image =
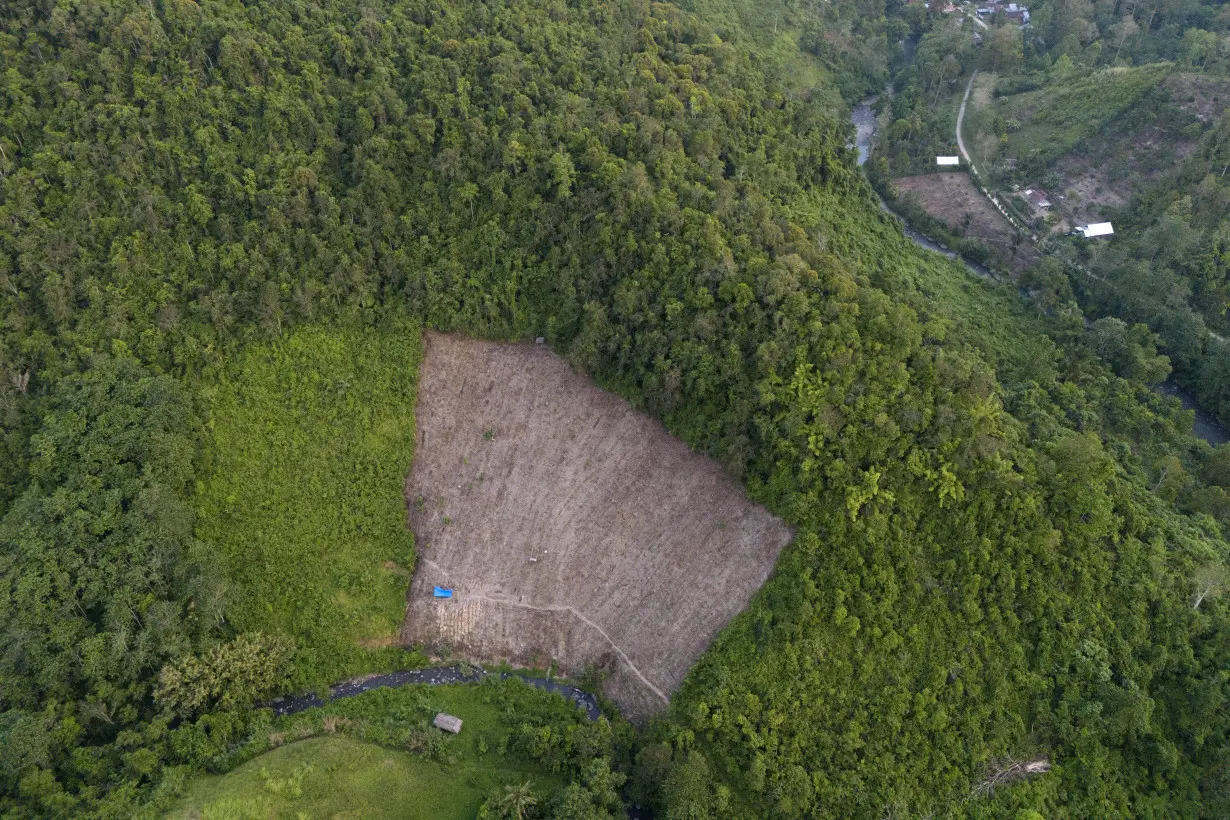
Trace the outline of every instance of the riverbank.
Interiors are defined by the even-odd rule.
[[[478,683],[490,676],[503,680],[515,677],[532,686],[562,696],[584,711],[590,720],[595,720],[601,715],[596,696],[573,686],[549,679],[513,671],[489,672],[480,667],[466,664],[369,675],[348,679],[331,685],[327,700],[314,693],[280,697],[267,705],[278,715],[283,716],[326,705],[328,701],[349,698],[379,688],[397,688],[416,684],[439,685]]]
[[[1214,446],[1230,442],[1230,430],[1214,415],[1199,405],[1191,391],[1177,384],[1172,378],[1157,388],[1159,393],[1179,399],[1185,409],[1193,411],[1194,415],[1192,434]],[[885,199],[877,193],[880,208],[899,220],[904,235],[917,246],[939,253],[952,260],[959,261],[972,273],[981,278],[998,279],[989,269],[962,256],[911,227],[906,219],[891,209]],[[872,107],[878,99],[874,96],[853,107],[850,120],[855,127],[859,166],[863,167],[870,157],[877,130],[876,116]]]
[[[892,209],[881,195],[877,194],[878,201],[881,209],[897,218],[900,222],[904,235],[918,246],[943,255],[948,258],[962,263],[971,273],[982,278],[993,279],[997,278],[989,269],[978,263],[965,258],[956,252],[913,228],[906,219]],[[861,168],[868,161],[877,130],[876,114],[872,108],[878,98],[874,96],[852,107],[851,120],[856,130],[856,139],[855,146],[858,152],[858,164]]]

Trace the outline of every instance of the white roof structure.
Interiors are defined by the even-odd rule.
[[[937,156],[936,161],[938,166],[955,166],[959,165],[960,161],[959,157],[955,156]]]
[[[1101,236],[1111,235],[1114,233],[1112,223],[1105,222],[1103,223],[1095,223],[1084,226],[1078,226],[1075,230],[1083,235],[1085,239]]]

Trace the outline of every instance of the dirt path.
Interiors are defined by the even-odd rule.
[[[669,697],[644,676],[624,651],[603,629],[580,612],[570,606],[537,606],[501,597],[493,597],[481,594],[466,594],[466,599],[483,601],[495,604],[517,607],[523,609],[542,612],[565,612],[574,616],[599,634],[640,681],[645,686],[660,698],[664,704],[669,702]],[[454,576],[445,569],[426,558],[421,558],[420,561],[441,573],[443,577],[454,580]]]
[[[963,99],[960,106],[956,123],[956,139],[961,156],[966,162],[974,173],[977,173],[964,144],[962,133],[963,129],[963,121],[968,100],[975,80],[978,74],[978,70],[975,70],[971,75],[964,93]]]

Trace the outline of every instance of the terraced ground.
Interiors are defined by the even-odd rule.
[[[659,424],[575,372],[544,345],[494,343],[429,332],[420,379],[416,458],[405,487],[411,522],[420,551],[402,632],[403,642],[478,661],[558,666],[572,675],[597,666],[609,671],[605,692],[634,720],[660,709],[713,638],[762,585],[792,533],[784,523],[744,497],[740,487],[714,461],[692,452]],[[433,598],[436,584],[454,589],[452,600]]]

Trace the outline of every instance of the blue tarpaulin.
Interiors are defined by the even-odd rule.
[[[453,590],[450,588],[445,588],[438,586],[433,586],[433,596],[437,598],[451,598],[453,594]]]

